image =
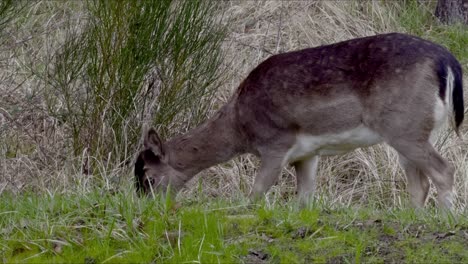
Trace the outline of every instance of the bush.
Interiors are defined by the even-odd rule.
[[[84,28],[77,28],[70,25],[63,45],[55,57],[53,65],[47,72],[47,105],[50,112],[69,128],[75,156],[85,152],[99,160],[116,161],[126,161],[137,147],[143,124],[156,124],[164,137],[188,129],[203,120],[211,106],[212,97],[222,72],[221,67],[222,60],[220,46],[224,36],[224,30],[217,21],[217,6],[212,2],[200,0],[182,1],[158,0],[160,1],[88,1],[86,5],[90,17]]]

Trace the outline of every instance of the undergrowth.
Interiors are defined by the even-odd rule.
[[[384,145],[361,149],[343,156],[323,158],[318,173],[318,195],[321,201],[306,209],[300,208],[294,200],[295,186],[294,170],[287,167],[278,183],[260,204],[250,204],[246,201],[259,161],[249,154],[206,170],[179,194],[178,203],[167,198],[150,199],[134,195],[132,169],[142,127],[152,125],[166,138],[184,132],[202,121],[227,100],[251,70],[272,54],[330,43],[352,38],[396,31],[418,35],[448,47],[467,69],[467,31],[464,25],[443,26],[433,18],[431,2],[411,1],[228,1],[216,4],[206,1],[12,1],[0,1],[0,168],[0,252],[3,262],[243,262],[250,263],[273,262],[466,262],[468,182],[466,145],[450,131],[444,131],[436,147],[456,168],[456,215],[447,217],[436,212],[434,189],[430,194],[427,208],[419,212],[409,209],[404,177],[399,167],[396,153]],[[468,131],[463,127],[460,134],[466,139]]]
[[[219,84],[222,56],[220,52],[220,45],[224,35],[223,29],[215,17],[216,5],[207,1],[114,1],[106,2],[89,0],[85,6],[89,19],[82,28],[74,28],[70,25],[65,37],[64,44],[57,50],[51,66],[43,77],[47,82],[44,87],[47,106],[51,115],[70,128],[70,134],[73,144],[74,155],[80,155],[85,151],[94,158],[113,162],[126,161],[137,148],[142,131],[142,125],[157,125],[162,135],[168,136],[175,131],[184,131],[201,122],[211,108],[213,93]]]
[[[301,208],[295,200],[278,201],[274,204],[265,201],[252,205],[243,200],[231,200],[196,198],[176,203],[164,197],[156,199],[137,198],[132,191],[123,191],[113,194],[96,189],[85,195],[65,195],[57,193],[42,194],[24,193],[19,201],[16,196],[4,195],[0,207],[0,256],[4,262],[55,263],[74,263],[78,262],[93,263],[117,262],[122,263],[175,263],[188,262],[211,263],[246,263],[377,262],[389,262],[460,263],[468,261],[466,246],[468,242],[468,219],[465,215],[448,216],[432,210],[416,212],[410,209],[380,210],[368,207],[344,207],[318,202],[307,208]]]

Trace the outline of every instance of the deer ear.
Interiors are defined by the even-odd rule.
[[[163,143],[160,138],[155,129],[154,128],[150,128],[145,134],[144,139],[144,147],[147,149],[151,150],[155,156],[159,157],[163,157],[164,156]]]

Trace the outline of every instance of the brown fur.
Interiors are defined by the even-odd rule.
[[[311,153],[296,160],[286,160],[287,153],[295,143],[298,135],[320,136],[345,132],[362,125],[370,129],[398,151],[409,180],[408,185],[414,205],[422,206],[426,199],[428,187],[427,178],[432,179],[438,188],[440,202],[450,208],[453,182],[453,169],[433,148],[429,141],[430,133],[435,129],[434,116],[436,96],[445,101],[445,89],[440,91],[437,69],[442,62],[453,60],[451,54],[442,47],[422,39],[402,34],[386,34],[350,40],[330,45],[276,55],[271,57],[256,67],[242,83],[229,102],[204,124],[184,135],[162,142],[154,130],[150,130],[145,137],[145,148],[139,155],[135,169],[137,187],[148,193],[151,188],[166,188],[169,184],[176,190],[201,170],[230,159],[234,156],[244,153],[253,153],[260,156],[262,163],[259,173],[256,178],[252,192],[254,196],[263,194],[276,180],[286,162],[292,162],[296,168],[299,192],[306,197],[313,193],[315,172],[319,153]]]

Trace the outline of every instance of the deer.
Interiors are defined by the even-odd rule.
[[[155,129],[151,128],[144,132],[142,149],[137,156],[134,169],[136,189],[139,194],[170,191],[176,193],[192,178],[204,169],[227,161],[238,155],[250,153],[259,157],[260,165],[249,196],[253,198],[263,196],[279,178],[283,167],[289,164],[295,168],[297,193],[301,200],[312,199],[316,188],[316,173],[320,156],[339,155],[360,148],[386,143],[396,151],[407,181],[407,187],[411,204],[418,209],[425,206],[431,180],[436,188],[438,205],[442,208],[452,208],[454,201],[454,167],[434,149],[434,141],[441,126],[449,121],[457,135],[464,118],[462,68],[456,58],[442,46],[415,36],[399,33],[389,33],[349,40],[270,56],[250,72],[227,102],[210,118],[197,127],[184,134],[163,141]]]

